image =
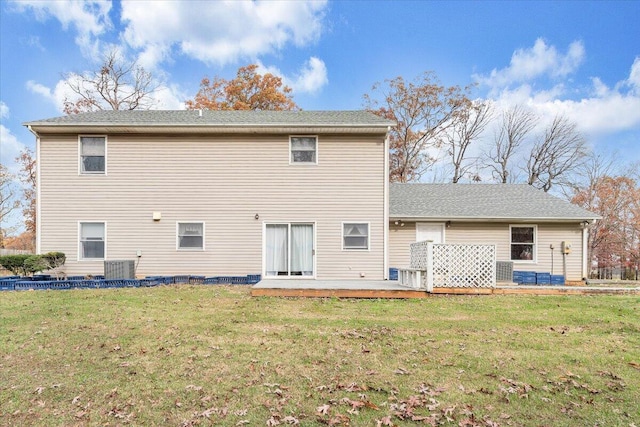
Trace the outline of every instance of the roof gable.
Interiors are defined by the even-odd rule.
[[[434,220],[484,220],[488,221],[503,220],[525,221],[529,220],[546,221],[575,221],[594,220],[601,217],[559,198],[551,195],[526,184],[399,184],[395,183],[390,185],[390,218],[396,218]]]

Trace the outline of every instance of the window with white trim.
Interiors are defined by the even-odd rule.
[[[343,223],[343,250],[369,250],[369,223]]]
[[[290,163],[309,164],[317,164],[317,136],[292,136],[290,139]]]
[[[536,261],[536,249],[537,227],[533,225],[512,225],[510,228],[510,252],[512,261]]]
[[[104,174],[106,171],[106,137],[102,136],[80,136],[79,148],[80,152],[80,170],[82,174]]]
[[[103,260],[105,257],[105,222],[81,222],[79,227],[80,241],[80,260]]]
[[[177,248],[181,250],[204,250],[204,222],[177,222]]]

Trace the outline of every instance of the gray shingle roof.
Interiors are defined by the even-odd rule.
[[[118,111],[108,110],[57,117],[24,123],[27,126],[180,126],[262,126],[275,127],[279,126],[364,127],[382,127],[391,126],[396,124],[366,111],[357,110],[351,111],[236,111],[184,110],[146,110]]]
[[[440,220],[546,220],[550,221],[577,220],[593,220],[601,217],[563,200],[525,184],[390,184],[390,218],[414,218]]]

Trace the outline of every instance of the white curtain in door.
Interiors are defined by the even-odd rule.
[[[313,226],[309,224],[291,224],[291,274],[312,275],[313,273]]]
[[[288,225],[284,224],[266,225],[266,269],[266,275],[271,276],[288,273]]]

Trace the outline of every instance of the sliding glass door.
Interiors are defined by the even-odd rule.
[[[314,264],[313,260],[314,252],[314,233],[313,224],[299,223],[280,223],[278,224],[266,224],[265,235],[265,276],[270,277],[284,277],[299,276],[312,277],[314,274]]]

